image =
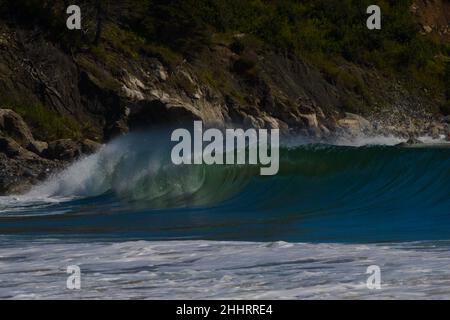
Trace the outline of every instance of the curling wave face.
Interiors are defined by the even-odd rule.
[[[277,176],[261,177],[257,166],[241,165],[237,166],[173,165],[170,160],[170,150],[162,136],[154,134],[134,134],[119,139],[105,146],[96,154],[81,160],[63,172],[36,187],[28,195],[0,198],[0,234],[41,235],[154,239],[199,239],[265,241],[281,240],[294,241],[366,242],[450,239],[450,148],[441,145],[406,148],[391,146],[367,146],[317,145],[292,143],[280,149],[280,170]]]

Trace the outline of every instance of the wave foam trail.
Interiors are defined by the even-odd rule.
[[[124,299],[331,299],[450,299],[449,285],[450,273],[448,266],[450,262],[448,242],[423,242],[373,245],[317,244],[275,242],[271,243],[203,241],[127,242],[105,243],[100,242],[80,243],[61,243],[57,241],[11,241],[0,238],[7,245],[0,247],[0,255],[5,258],[0,279],[3,275],[0,298],[5,299]],[[81,291],[67,290],[60,282],[66,271],[62,266],[78,264],[83,271],[83,287]],[[380,266],[382,273],[381,290],[369,290],[366,284],[368,276],[366,272],[368,266],[375,263]],[[43,280],[36,282],[36,278]]]

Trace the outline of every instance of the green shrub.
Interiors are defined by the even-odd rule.
[[[450,61],[447,61],[445,65],[444,74],[443,81],[444,79],[444,85],[446,89],[446,97],[450,102]]]
[[[211,43],[212,34],[234,35],[243,33],[244,37],[231,43],[230,48],[237,54],[243,55],[247,48],[255,49],[252,44],[247,43],[248,39],[257,39],[273,50],[292,53],[306,58],[321,69],[330,81],[336,81],[342,60],[370,67],[405,78],[426,87],[449,88],[444,71],[445,59],[437,58],[443,56],[449,59],[450,46],[432,35],[423,36],[414,17],[410,12],[411,0],[380,0],[376,2],[382,8],[382,30],[368,30],[365,23],[367,18],[366,8],[374,2],[370,0],[281,0],[277,1],[255,0],[160,0],[120,1],[102,0],[107,6],[108,19],[101,39],[106,43],[92,53],[104,58],[107,64],[120,64],[120,60],[109,51],[135,59],[140,55],[155,56],[171,67],[198,52],[203,47]],[[85,21],[89,26],[84,37],[78,32],[67,32],[64,25],[63,1],[37,0],[4,0],[0,12],[4,16],[30,26],[38,24],[49,30],[49,34],[65,47],[75,50],[93,38],[92,34],[95,29],[95,14],[86,14]],[[235,70],[240,73],[251,73],[254,69],[254,63],[243,58],[236,61]],[[96,0],[86,0],[80,2],[93,13]],[[343,79],[347,82],[352,79]]]
[[[34,137],[39,140],[48,141],[66,138],[79,139],[82,135],[82,126],[73,119],[67,116],[63,116],[40,104],[17,105],[5,106],[5,109],[9,107],[21,115],[30,127],[31,127]]]
[[[256,67],[256,62],[248,58],[242,57],[239,58],[239,59],[234,62],[233,69],[236,72],[240,74],[247,74]]]

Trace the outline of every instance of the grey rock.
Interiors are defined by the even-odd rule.
[[[44,156],[49,159],[66,160],[74,160],[82,155],[82,148],[81,144],[74,141],[70,139],[63,139],[59,140],[53,141],[48,144],[48,148],[44,151]]]
[[[21,157],[19,152],[19,157],[9,157],[7,154],[0,152],[0,194],[18,194],[23,193],[29,190],[31,186],[47,178],[51,174],[58,170],[62,169],[65,164],[64,162],[51,161],[35,156],[31,157]],[[14,146],[19,150],[21,147]]]
[[[373,130],[373,126],[372,125],[368,120],[363,117],[362,116],[350,113],[346,113],[345,117],[337,121],[338,126],[342,128],[352,135],[357,135],[363,133],[369,133]]]
[[[43,155],[43,154],[48,147],[48,143],[46,142],[34,140],[29,143],[27,147],[28,150],[38,155]]]
[[[438,139],[440,136],[440,129],[436,126],[432,126],[429,130],[429,135],[434,139]]]
[[[310,114],[299,114],[299,118],[304,122],[308,129],[316,129],[320,126],[319,125],[316,114],[314,113]]]
[[[1,137],[0,135],[0,151],[9,157],[14,158],[30,159],[36,157],[36,155],[25,149],[21,146],[14,140],[12,138],[6,137]]]
[[[21,149],[20,145],[18,145],[15,141],[10,138],[2,137],[0,137],[0,151],[9,157],[16,157],[20,155]]]
[[[4,135],[12,138],[22,146],[26,146],[34,140],[33,136],[28,126],[20,115],[10,109],[0,109],[0,130]]]
[[[89,139],[86,139],[81,142],[81,149],[83,154],[92,154],[96,152],[100,149],[101,145],[101,144],[96,142]]]
[[[397,146],[402,147],[411,146],[415,145],[422,144],[422,142],[416,138],[412,137],[410,138],[405,142],[403,142],[397,145]]]

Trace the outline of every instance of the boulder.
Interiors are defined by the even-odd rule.
[[[287,124],[280,120],[270,116],[265,115],[265,116],[261,117],[265,124],[264,126],[265,128],[274,129],[278,129],[282,131],[287,131],[289,128]]]
[[[13,139],[22,146],[25,147],[29,145],[34,139],[32,134],[29,128],[25,122],[22,117],[12,110],[10,109],[0,109],[0,131],[5,136],[11,137]]]
[[[32,152],[39,155],[43,155],[45,150],[48,148],[48,143],[46,142],[34,140],[35,141],[32,141],[28,144],[27,149]]]
[[[426,130],[426,134],[430,137],[434,139],[438,139],[439,137],[439,129],[437,127],[433,126],[431,127]]]
[[[343,118],[337,121],[337,124],[342,128],[350,133],[354,135],[357,135],[361,133],[368,133],[372,131],[373,127],[371,123],[366,119],[361,116],[354,114],[350,113],[346,113],[346,114],[345,118]]]
[[[0,132],[5,136],[9,137],[22,147],[38,155],[42,155],[43,152],[49,145],[45,142],[34,140],[33,136],[30,129],[21,116],[12,110],[8,109],[0,109]]]
[[[48,148],[44,152],[44,156],[49,159],[66,160],[66,161],[73,160],[77,158],[82,155],[82,148],[81,144],[70,139],[61,139],[59,140],[53,141],[48,144]]]
[[[89,139],[86,139],[81,142],[81,149],[83,154],[92,154],[96,152],[100,149],[101,145],[101,144],[96,142]]]
[[[255,117],[251,115],[243,113],[242,115],[243,117],[243,125],[248,128],[260,128],[264,125],[262,123],[261,125],[260,119],[258,119]]]
[[[318,122],[317,117],[315,113],[311,113],[313,114],[299,114],[298,117],[304,122],[308,129],[317,129],[319,125]]]
[[[11,158],[17,158],[30,159],[36,157],[34,154],[25,149],[21,146],[14,140],[12,138],[0,136],[0,152]]]
[[[117,137],[125,134],[129,132],[129,128],[127,124],[126,120],[118,120],[120,121],[116,121],[105,127],[104,132],[105,140],[109,141]]]
[[[403,142],[399,144],[396,145],[402,147],[417,145],[422,143],[423,142],[414,137],[410,137],[406,142]]]
[[[0,152],[5,154],[9,157],[15,157],[19,155],[21,150],[20,151],[21,147],[15,141],[10,138],[2,137],[0,137]]]
[[[19,155],[16,157],[11,157],[4,153],[0,152],[0,195],[13,194],[20,194],[28,191],[35,184],[45,179],[50,175],[62,169],[64,165],[62,162],[56,161],[52,161],[41,158],[26,150],[17,144],[12,143],[10,138],[0,138],[1,144],[5,145],[5,140],[15,153]]]
[[[322,125],[320,125],[320,129],[322,133],[322,135],[326,136],[330,136],[331,134],[330,128],[329,130],[326,126]]]
[[[427,33],[427,34],[432,32],[433,30],[433,28],[432,27],[428,25],[424,25],[423,28],[424,32]]]

